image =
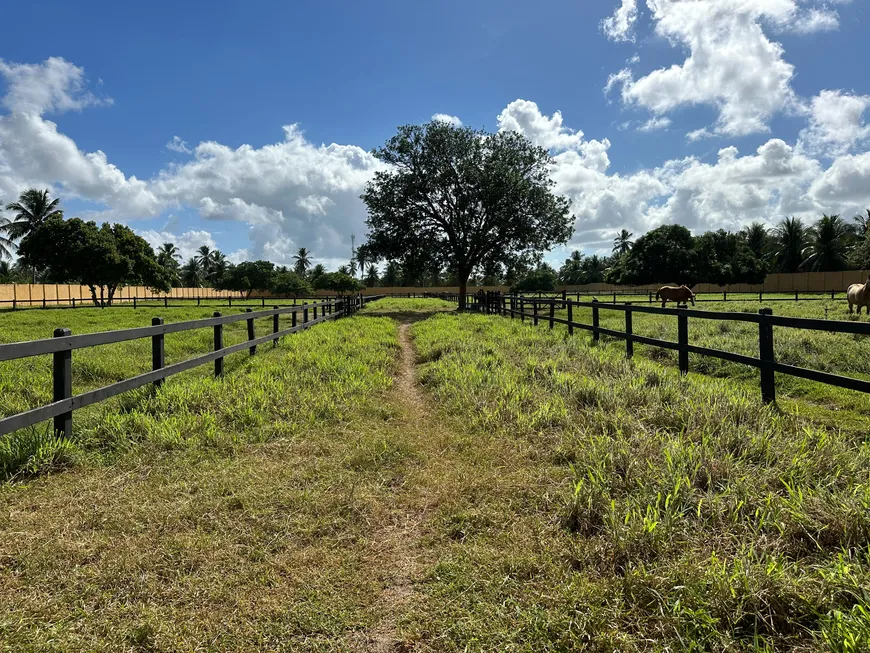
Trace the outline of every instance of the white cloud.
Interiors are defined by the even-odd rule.
[[[819,204],[828,208],[828,212],[834,212],[849,215],[867,208],[870,204],[870,151],[856,155],[846,155],[836,159],[832,164],[811,186],[810,193]]]
[[[810,104],[810,114],[808,127],[801,132],[799,143],[811,153],[832,156],[844,154],[851,150],[856,144],[870,137],[870,126],[864,122],[863,114],[870,105],[870,96],[861,96],[845,93],[839,90],[823,90],[819,95],[813,98]]]
[[[84,70],[58,57],[51,57],[41,64],[16,64],[0,59],[0,74],[6,79],[8,89],[2,105],[12,113],[39,115],[50,112],[61,112],[71,110],[80,110],[89,106],[112,103],[110,98],[99,98],[86,90]]]
[[[563,126],[563,120],[561,112],[557,110],[551,117],[543,116],[535,102],[518,99],[509,104],[499,115],[497,119],[499,131],[518,131],[523,133],[535,144],[548,149],[563,150],[574,148],[583,143],[583,131],[576,132]]]
[[[198,248],[204,245],[216,250],[217,246],[211,233],[204,230],[190,230],[178,235],[168,231],[144,230],[135,231],[148,242],[155,251],[164,243],[173,243],[178,247],[180,255],[183,261],[195,255]]]
[[[672,120],[666,117],[652,117],[640,126],[638,127],[638,131],[645,132],[649,132],[667,128],[671,126]]]
[[[440,122],[444,122],[452,125],[456,127],[460,127],[463,123],[458,117],[447,114],[441,113],[437,113],[431,116],[431,120]]]
[[[801,112],[802,108],[791,86],[795,68],[784,59],[783,47],[767,37],[765,26],[780,31],[804,33],[836,29],[839,24],[838,14],[824,3],[807,0],[647,0],[656,35],[688,53],[682,63],[659,69],[638,78],[627,68],[609,76],[605,90],[606,94],[621,86],[621,99],[625,104],[644,107],[660,115],[684,106],[709,105],[718,109],[718,118],[711,132],[719,135],[738,136],[769,131],[769,121],[775,114],[785,111]],[[629,34],[634,21],[616,19],[620,16],[630,16],[632,0],[626,0],[610,20],[615,35]]]
[[[622,0],[621,4],[610,17],[606,18],[601,21],[600,27],[605,36],[614,41],[628,41],[633,42],[635,39],[633,31],[634,25],[638,17],[637,0]]]
[[[174,152],[186,154],[191,154],[192,150],[189,149],[186,141],[182,140],[179,136],[173,136],[173,139],[165,145],[166,149]]]

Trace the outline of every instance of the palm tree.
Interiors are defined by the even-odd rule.
[[[11,258],[13,253],[17,248],[14,239],[0,235],[0,260],[7,258]],[[6,233],[6,228],[11,224],[7,217],[0,216],[0,234]]]
[[[15,212],[13,220],[4,219],[0,226],[0,235],[2,235],[4,249],[8,248],[10,242],[22,239],[37,229],[42,223],[51,218],[58,217],[63,218],[63,211],[57,208],[60,200],[56,198],[51,200],[48,189],[41,191],[34,189],[29,189],[21,193],[17,202],[10,203],[6,206],[7,210]],[[33,269],[33,282],[36,283],[36,270]]]
[[[570,285],[579,285],[585,283],[585,273],[583,269],[583,254],[579,251],[575,249],[565,261],[559,272],[559,277],[560,283]]]
[[[622,229],[619,235],[614,240],[614,245],[612,251],[613,254],[618,256],[629,252],[634,244],[632,240],[633,234],[626,229]]]
[[[203,273],[203,269],[199,257],[191,257],[180,269],[181,280],[184,287],[195,288],[202,287]]]
[[[859,214],[853,218],[858,237],[864,238],[870,231],[870,209],[866,210],[867,215],[865,216]]]
[[[783,219],[773,230],[774,259],[777,271],[789,273],[797,271],[805,259],[805,252],[808,242],[808,236],[807,229],[804,224],[799,218],[792,217]]]
[[[212,264],[212,252],[206,244],[198,248],[196,258],[201,267],[203,274],[207,276],[210,273]]]
[[[339,274],[350,275],[350,270],[348,266],[346,265],[342,265],[344,266],[339,267],[337,271]]]
[[[181,260],[182,258],[176,245],[172,243],[163,243],[158,250],[157,255],[158,263],[164,267],[168,267]]]
[[[318,278],[326,274],[326,267],[322,264],[317,264],[312,268],[308,277],[312,282]]]
[[[808,232],[809,240],[809,246],[806,251],[808,255],[801,265],[799,269],[817,272],[824,271],[838,271],[846,269],[850,243],[850,239],[854,233],[853,228],[838,215],[829,216],[824,213],[822,217]]]
[[[14,282],[14,275],[13,270],[8,261],[0,260],[0,283],[6,284]]]
[[[211,262],[208,274],[208,280],[211,282],[212,286],[216,285],[223,277],[230,265],[228,260],[224,254],[219,250],[213,250],[210,255]]]
[[[761,222],[754,222],[743,228],[740,233],[743,239],[756,258],[761,259],[765,257],[769,243],[770,238],[766,228]]]
[[[361,277],[362,278],[366,273],[366,263],[370,262],[367,251],[365,246],[361,246],[361,247],[357,249],[355,258]]]
[[[300,277],[304,277],[311,265],[310,256],[310,251],[303,247],[301,247],[293,257],[295,262],[294,266],[294,270]]]
[[[368,268],[367,273],[365,277],[365,285],[368,287],[376,287],[379,281],[378,268],[374,264],[370,264]]]
[[[604,281],[604,277],[607,267],[607,260],[597,255],[594,255],[585,259],[582,264],[582,268],[584,273],[584,283],[599,283]]]

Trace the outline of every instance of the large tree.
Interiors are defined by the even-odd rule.
[[[180,268],[179,272],[181,281],[184,287],[191,288],[202,288],[204,281],[204,275],[202,267],[200,263],[196,257],[192,257]]]
[[[329,290],[341,295],[361,290],[363,286],[358,280],[346,273],[340,271],[338,272],[326,273],[320,276],[314,283],[315,289],[322,290]]]
[[[58,282],[79,282],[89,287],[94,304],[101,307],[112,304],[117,289],[129,285],[143,285],[158,291],[170,290],[169,277],[157,261],[154,251],[146,241],[124,225],[105,223],[101,226],[75,218],[66,221],[56,215],[45,221],[21,241],[19,253],[25,265],[47,270],[51,278]]]
[[[460,289],[460,307],[464,307],[468,280],[474,269],[500,263],[509,266],[535,257],[553,245],[567,242],[573,230],[568,200],[551,192],[554,184],[550,176],[551,158],[546,150],[535,146],[521,134],[509,130],[493,134],[436,121],[427,124],[404,126],[382,147],[373,154],[387,165],[367,185],[362,197],[368,208],[368,250],[378,258],[401,261],[411,248],[419,248],[431,258],[444,262],[457,273]]]
[[[272,278],[270,289],[274,294],[281,296],[287,296],[291,295],[297,297],[300,295],[306,295],[311,293],[311,287],[307,280],[303,277],[299,276],[296,272],[284,269],[275,272]]]
[[[254,290],[266,290],[271,289],[275,266],[270,261],[258,260],[256,261],[245,261],[228,269],[216,287],[217,289],[245,292],[249,297]]]
[[[543,262],[534,270],[530,271],[513,285],[512,291],[519,292],[548,291],[554,290],[557,280],[557,272],[549,265]]]
[[[688,229],[679,225],[664,225],[653,230],[638,238],[631,250],[620,258],[607,274],[607,280],[612,283],[623,284],[678,283],[696,284],[694,241]]]

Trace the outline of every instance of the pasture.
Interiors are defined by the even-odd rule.
[[[692,373],[681,378],[669,353],[640,346],[628,362],[621,343],[592,344],[587,334],[494,316],[453,313],[453,305],[439,300],[383,299],[346,318],[286,337],[278,347],[228,357],[226,378],[214,380],[207,366],[172,378],[157,392],[143,389],[81,411],[72,441],[58,444],[46,434],[0,489],[0,639],[9,650],[432,651],[864,651],[870,645],[870,450],[867,401],[856,393],[780,379],[780,406],[763,406],[752,370],[692,356]],[[57,325],[77,333],[149,324],[152,314],[174,321],[209,316],[215,308],[30,310],[0,315],[3,341],[48,336]],[[831,339],[828,333],[779,335],[776,352],[810,366],[858,376],[869,373],[862,338]],[[150,368],[148,342],[98,347],[93,363],[77,366],[76,390],[94,387]],[[51,399],[50,363],[30,358],[30,368],[0,363],[4,414]],[[710,330],[690,327],[693,342],[757,355],[757,333],[711,324]],[[210,333],[166,336],[167,362],[209,350]],[[676,320],[638,314],[635,332],[675,340]],[[844,308],[841,302],[777,303],[775,313],[831,311]],[[228,344],[245,340],[244,322],[227,329]],[[758,303],[730,302],[715,310],[758,310]],[[601,327],[624,316],[601,310]]]

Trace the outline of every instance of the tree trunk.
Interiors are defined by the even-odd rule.
[[[96,294],[96,287],[93,285],[88,284],[88,287],[91,293],[92,300],[94,304],[96,307],[100,307],[100,304]]]
[[[109,287],[108,298],[107,305],[110,306],[112,305],[113,298],[117,288],[118,287],[113,285]]]
[[[462,311],[466,310],[467,306],[467,286],[470,273],[471,272],[465,273],[460,272],[459,279],[459,310]]]
[[[105,288],[102,284],[100,287],[100,304],[99,304],[101,308],[105,308]]]

